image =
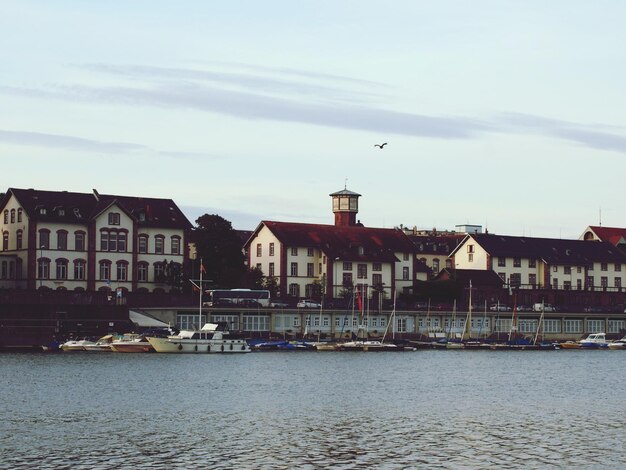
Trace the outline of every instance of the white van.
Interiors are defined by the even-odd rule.
[[[533,311],[537,312],[541,312],[543,308],[544,313],[545,312],[556,312],[556,307],[555,307],[550,304],[544,303],[546,304],[540,303],[535,303],[533,306]]]

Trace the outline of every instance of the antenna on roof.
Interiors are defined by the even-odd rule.
[[[347,182],[348,178],[346,176],[344,183],[344,190],[347,190]]]
[[[601,206],[599,209],[599,225],[601,228],[602,224],[602,218],[601,220],[602,215],[601,210]]]

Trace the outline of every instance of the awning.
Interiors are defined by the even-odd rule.
[[[139,327],[152,328],[150,327],[162,328],[166,328],[170,325],[146,314],[131,310],[129,310],[129,318],[132,323]]]

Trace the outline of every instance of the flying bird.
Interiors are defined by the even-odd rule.
[[[386,145],[388,144],[386,143],[382,143],[384,144],[376,144],[373,146],[378,147],[381,149]]]

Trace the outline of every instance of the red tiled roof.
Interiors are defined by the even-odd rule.
[[[626,239],[626,228],[605,227],[599,226],[591,226],[589,227],[602,241],[608,241],[615,245],[622,239]]]
[[[315,224],[263,221],[255,233],[264,225],[275,235],[280,242],[287,246],[320,248],[329,257],[343,260],[360,261],[378,261],[393,262],[397,260],[394,252],[401,252],[414,253],[415,247],[402,230],[392,229],[371,228],[359,226],[342,226]],[[361,246],[363,254],[358,254]]]
[[[79,193],[63,191],[45,191],[41,190],[9,188],[3,204],[7,202],[11,194],[17,199],[29,218],[44,221],[83,224],[91,220],[114,203],[118,204],[123,211],[136,220],[139,226],[148,227],[173,228],[186,229],[191,228],[191,224],[178,207],[171,199],[164,199],[110,195],[103,195],[91,193]],[[46,214],[42,216],[38,210],[42,207],[46,209]],[[140,221],[139,213],[144,213],[145,219]]]

